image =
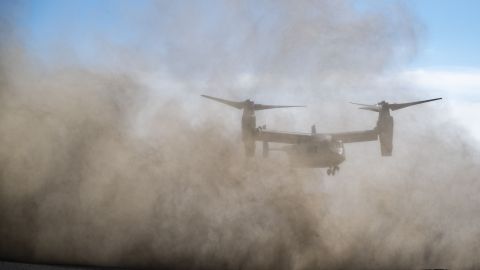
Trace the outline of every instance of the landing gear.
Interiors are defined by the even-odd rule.
[[[336,172],[340,170],[340,168],[336,165],[337,166],[332,166],[327,169],[327,175],[331,175],[334,176]]]

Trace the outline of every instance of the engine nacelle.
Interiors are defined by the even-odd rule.
[[[244,144],[246,156],[251,157],[255,155],[255,147],[256,149],[255,140],[256,127],[255,129],[256,122],[256,118],[254,114],[252,112],[244,111],[244,113],[242,117],[242,139]]]
[[[393,147],[393,132],[394,122],[393,118],[389,115],[385,115],[378,120],[377,126],[380,144],[381,151],[381,155],[384,156],[390,156],[392,155]]]

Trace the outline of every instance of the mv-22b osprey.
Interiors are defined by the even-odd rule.
[[[361,106],[360,109],[377,112],[379,113],[376,127],[370,130],[336,133],[321,134],[317,133],[315,126],[312,126],[311,133],[298,133],[267,130],[266,126],[260,127],[256,127],[256,120],[255,111],[276,108],[303,107],[305,106],[285,106],[256,104],[249,99],[244,101],[237,102],[204,95],[201,96],[233,107],[239,109],[243,109],[242,124],[242,138],[244,145],[246,154],[249,158],[255,154],[255,149],[256,141],[263,141],[263,156],[267,157],[270,150],[281,150],[287,153],[291,162],[297,166],[317,168],[327,168],[327,175],[334,175],[339,170],[339,166],[345,159],[344,143],[350,143],[380,140],[381,156],[391,156],[393,148],[393,131],[394,121],[389,112],[412,106],[441,99],[440,98],[404,103],[396,103],[390,104],[384,101],[372,105],[352,103]],[[289,144],[281,149],[269,149],[269,142]]]

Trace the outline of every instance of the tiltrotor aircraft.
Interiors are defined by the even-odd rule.
[[[302,133],[286,132],[267,130],[266,126],[260,127],[256,127],[256,120],[255,111],[276,108],[303,107],[305,106],[285,106],[256,104],[252,101],[248,99],[244,101],[237,102],[204,95],[201,96],[233,107],[239,109],[243,109],[242,124],[242,139],[244,144],[246,155],[250,157],[255,154],[256,141],[263,141],[263,157],[269,156],[269,142],[289,144],[281,149],[271,149],[285,151],[288,155],[290,160],[294,165],[299,166],[317,168],[327,168],[327,175],[334,175],[339,170],[339,166],[345,159],[344,143],[350,143],[380,140],[381,156],[391,156],[393,148],[393,131],[394,121],[390,112],[411,106],[442,99],[438,98],[413,102],[403,103],[394,103],[390,104],[384,101],[372,105],[353,103],[362,107],[358,108],[379,113],[376,126],[371,130],[324,134],[316,133],[316,129],[313,125],[310,133]]]

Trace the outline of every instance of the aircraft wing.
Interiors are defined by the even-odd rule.
[[[344,143],[351,143],[369,141],[376,141],[378,138],[378,134],[376,130],[367,130],[365,131],[355,131],[351,132],[335,133],[330,134],[333,140],[339,140],[343,142]]]
[[[337,133],[325,134],[298,133],[294,132],[287,132],[268,130],[259,130],[255,138],[258,141],[262,141],[278,143],[295,144],[315,142],[331,139],[337,141],[341,141],[344,143],[351,143],[369,141],[376,141],[378,138],[378,134],[376,130],[357,131]]]
[[[286,132],[267,130],[259,130],[255,139],[259,141],[263,141],[279,143],[293,144],[306,143],[311,142],[313,138],[311,134],[307,133],[302,133]]]

